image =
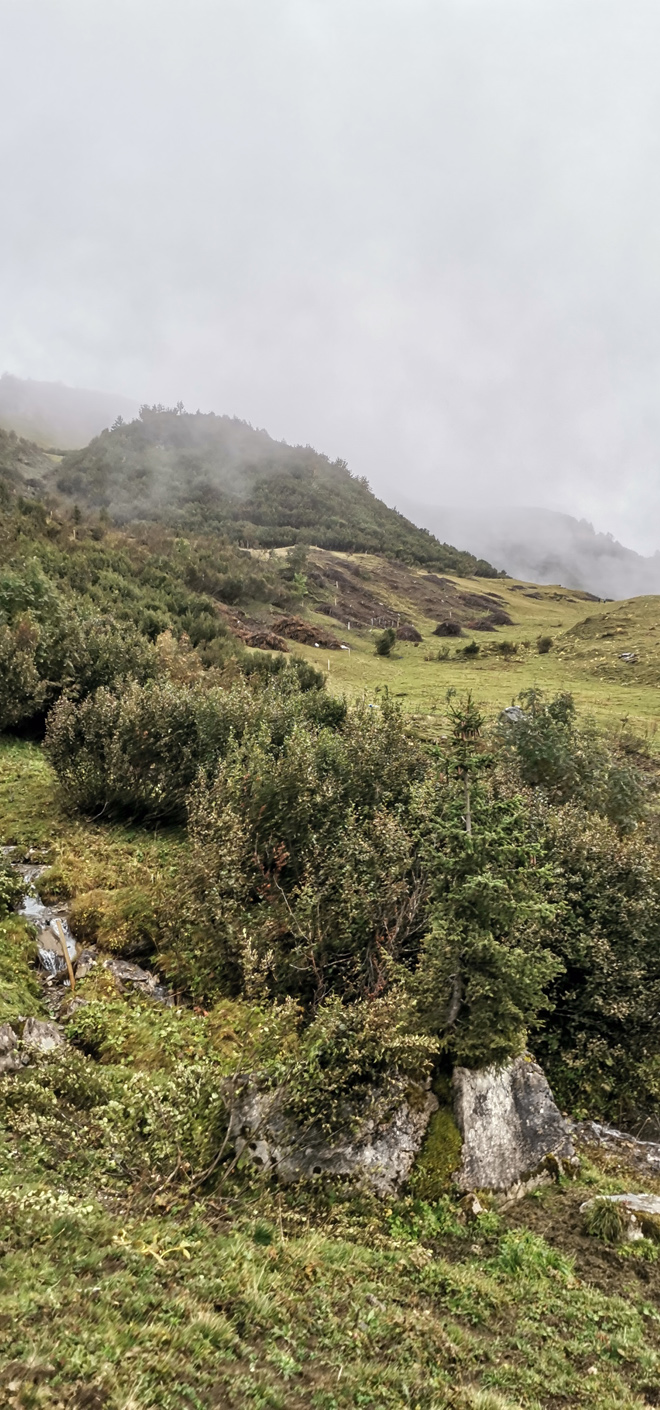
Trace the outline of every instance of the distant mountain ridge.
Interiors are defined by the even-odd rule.
[[[103,429],[110,426],[119,415],[128,420],[138,414],[138,403],[122,395],[72,388],[60,383],[22,379],[5,372],[0,378],[0,428],[16,434],[43,447],[67,450],[84,446]]]
[[[660,593],[660,552],[647,558],[621,544],[610,534],[598,533],[588,521],[553,511],[531,508],[491,508],[487,510],[423,505],[405,501],[402,505],[403,511],[435,533],[442,524],[442,532],[454,541],[469,543],[471,551],[486,558],[513,577],[541,584],[558,583],[566,587],[582,589],[599,597],[617,599]]]
[[[366,480],[352,475],[344,461],[333,461],[310,447],[290,446],[235,418],[208,413],[189,414],[178,408],[142,407],[138,419],[102,432],[85,449],[67,454],[52,476],[52,488],[81,506],[105,511],[118,522],[161,519],[192,531],[222,533],[238,544],[269,548],[305,542],[336,551],[377,553],[463,576],[497,577],[489,562],[440,541],[374,496]]]

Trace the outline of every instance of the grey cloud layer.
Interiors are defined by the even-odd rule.
[[[185,0],[0,0],[4,60],[1,108],[0,364],[16,373],[233,412],[281,436],[345,456],[383,494],[426,502],[540,504],[587,516],[647,553],[659,547],[660,191],[660,9],[652,0]]]

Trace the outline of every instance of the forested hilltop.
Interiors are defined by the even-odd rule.
[[[376,498],[365,479],[353,477],[344,461],[333,461],[309,447],[291,447],[235,418],[144,406],[137,421],[117,424],[94,439],[86,449],[66,455],[52,481],[52,489],[86,507],[105,511],[118,522],[164,518],[188,529],[220,532],[243,545],[266,547],[288,546],[301,541],[336,550],[379,553],[461,575],[498,576],[488,563],[443,543]]]

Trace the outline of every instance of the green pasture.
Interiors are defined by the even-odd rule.
[[[398,641],[389,659],[375,655],[378,630],[346,630],[337,633],[350,649],[331,652],[297,646],[295,650],[328,672],[328,688],[351,697],[365,691],[370,695],[387,688],[411,715],[431,717],[443,710],[447,689],[470,690],[489,716],[514,701],[521,691],[536,687],[551,695],[563,690],[572,691],[579,709],[592,715],[603,728],[617,729],[625,719],[629,727],[652,739],[656,732],[660,697],[660,597],[641,597],[622,602],[590,601],[584,596],[558,586],[543,587],[506,580],[486,585],[500,597],[514,624],[486,632],[465,632],[460,640],[434,636],[435,620],[420,616],[411,600],[390,598],[389,607],[414,623],[424,637],[420,645]],[[459,590],[484,593],[483,579],[451,579]],[[554,643],[547,655],[538,654],[537,639],[549,635]],[[517,654],[507,658],[496,653],[503,642],[516,644]],[[465,657],[461,651],[473,639],[480,647],[477,657]],[[328,630],[328,618],[311,613],[311,620]],[[619,659],[624,652],[638,657],[630,663]]]

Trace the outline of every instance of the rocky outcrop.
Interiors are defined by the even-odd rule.
[[[22,1035],[23,1050],[42,1053],[52,1052],[55,1048],[63,1045],[65,1041],[62,1033],[56,1023],[46,1020],[42,1020],[31,1017],[27,1019],[24,1025]]]
[[[650,1175],[660,1175],[660,1142],[642,1140],[613,1127],[590,1120],[569,1124],[572,1136],[581,1144],[594,1145],[615,1155],[629,1164]]]
[[[576,1170],[578,1163],[567,1122],[561,1116],[544,1073],[529,1056],[524,1055],[502,1066],[475,1071],[464,1068],[456,1068],[453,1077],[455,1115],[463,1141],[461,1166],[455,1177],[457,1185],[465,1191],[484,1189],[514,1197],[560,1173]]]
[[[237,1150],[265,1172],[275,1174],[285,1185],[316,1176],[342,1176],[366,1185],[383,1198],[392,1196],[405,1184],[421,1146],[431,1116],[438,1106],[436,1097],[425,1087],[401,1089],[398,1102],[384,1119],[372,1114],[355,1119],[357,1113],[347,1111],[345,1129],[329,1139],[316,1125],[305,1127],[287,1112],[285,1094],[281,1091],[265,1091],[252,1079],[246,1078],[228,1095],[231,1107],[230,1135]],[[377,1098],[369,1111],[379,1111]]]
[[[17,1036],[14,1030],[9,1023],[5,1023],[0,1026],[0,1075],[9,1072],[18,1070],[22,1065]]]

